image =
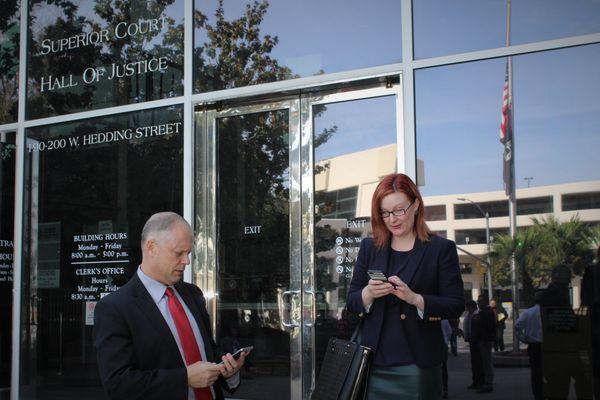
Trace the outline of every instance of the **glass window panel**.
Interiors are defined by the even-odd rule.
[[[417,59],[502,47],[506,45],[506,27],[507,1],[491,1],[463,0],[448,2],[432,0],[413,1],[414,39],[414,52]],[[560,0],[520,0],[511,2],[511,38],[510,43],[514,45],[600,32],[600,3],[593,0],[578,0],[565,2]]]
[[[592,331],[586,328],[559,335],[553,328],[556,312],[579,326],[590,327],[589,314],[575,314],[595,285],[589,271],[599,242],[597,225],[600,221],[600,209],[590,207],[590,199],[581,194],[600,192],[600,174],[597,151],[600,146],[600,78],[596,72],[600,67],[600,45],[589,45],[513,57],[514,142],[513,153],[515,171],[517,227],[514,239],[509,235],[508,200],[504,191],[502,174],[504,146],[498,140],[506,59],[497,59],[419,70],[415,74],[417,158],[424,161],[418,173],[425,176],[424,204],[446,204],[454,220],[430,223],[437,230],[447,230],[448,238],[458,242],[460,263],[473,265],[472,272],[462,274],[473,298],[487,291],[486,268],[486,220],[477,206],[490,213],[492,291],[511,315],[501,336],[507,350],[526,347],[515,340],[513,309],[521,314],[533,305],[535,297],[545,302],[542,309],[542,357],[550,361],[552,370],[543,376],[544,391],[565,399],[578,390],[578,397],[591,397],[590,367]],[[529,369],[513,369],[511,375],[503,368],[500,380],[510,379],[513,384],[504,395],[520,399],[532,398]],[[513,295],[511,265],[513,258],[519,285],[519,303]],[[583,363],[570,364],[572,351],[582,355]],[[450,365],[449,382],[461,373]],[[580,203],[586,210],[565,212],[565,208],[574,208]],[[557,308],[548,308],[552,300]],[[569,370],[558,366],[573,365]],[[575,389],[574,380],[582,384]],[[468,351],[465,343],[458,346]],[[562,208],[557,205],[566,200]]]
[[[445,238],[447,238],[447,231],[443,230],[444,231],[434,231],[432,232],[439,236]]]
[[[437,205],[435,206],[426,206],[425,208],[426,220],[429,221],[435,221],[446,220],[446,206],[444,205]]]
[[[255,346],[245,374],[252,367],[255,379],[244,383],[235,394],[241,398],[260,398],[267,386],[274,398],[290,398],[290,331],[283,326],[292,313],[284,306],[286,299],[285,291],[290,290],[290,228],[289,123],[290,117],[287,109],[220,118],[216,119],[217,183],[217,242],[218,288],[217,322],[219,343],[231,352],[242,346]]]
[[[230,88],[382,65],[401,62],[401,1],[385,0],[373,4],[355,0],[340,0],[323,2],[316,0],[299,1],[281,0],[280,1],[196,2],[195,23],[194,86],[196,93]]]
[[[29,32],[27,118],[37,118],[178,96],[183,95],[183,0],[171,0],[164,2],[109,2],[97,0],[77,3],[45,0],[32,4]]]
[[[486,244],[486,233],[485,229],[471,229],[467,230],[455,230],[455,238],[456,244]],[[509,229],[490,229],[490,241],[492,242],[495,236],[499,234],[507,234]]]
[[[100,385],[93,340],[93,310],[98,299],[122,286],[136,270],[141,260],[140,238],[143,225],[149,216],[158,211],[172,210],[181,214],[183,206],[183,119],[181,106],[177,106],[27,129],[25,220],[23,266],[23,284],[21,378],[23,399],[55,398],[105,399],[105,394]]]
[[[507,201],[496,201],[494,202],[479,202],[478,204],[482,210],[481,210],[475,205],[470,203],[460,204],[455,204],[454,209],[455,213],[454,218],[458,220],[462,219],[485,218],[485,212],[487,212],[490,218],[493,217],[497,217],[508,216],[509,214],[508,208],[509,206]]]
[[[354,318],[349,322],[345,309],[346,295],[361,240],[371,234],[370,219],[372,194],[381,177],[397,171],[396,142],[396,100],[393,95],[379,98],[365,99],[313,106],[314,179],[315,197],[314,231],[315,239],[315,280],[317,305],[315,355],[318,374],[329,338],[333,336],[345,336],[349,337],[356,322]]]
[[[600,209],[600,192],[591,192],[587,193],[568,194],[562,196],[562,207],[563,211],[583,210],[590,209]]]
[[[11,358],[13,287],[13,243],[14,217],[15,161],[15,132],[0,132],[0,400],[8,399],[10,394]]]
[[[473,264],[460,264],[460,269],[462,274],[468,274],[472,273],[473,269]],[[464,284],[464,288],[465,290],[472,289],[472,283],[470,282],[468,282]]]
[[[553,197],[549,196],[550,197],[528,198],[517,199],[517,215],[539,214],[544,213],[553,213]]]
[[[7,1],[2,3],[2,11],[0,14],[0,124],[14,122],[17,120],[18,98],[19,45],[20,37],[19,9],[20,5],[20,1]]]

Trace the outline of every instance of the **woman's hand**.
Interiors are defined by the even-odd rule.
[[[391,283],[395,286],[395,288],[392,293],[397,297],[402,300],[416,307],[423,312],[424,308],[424,301],[422,296],[412,291],[409,286],[398,277],[396,276],[392,276],[387,279]]]
[[[372,304],[375,299],[385,296],[393,292],[394,290],[393,286],[388,282],[370,279],[367,286],[363,287],[362,294],[363,305],[366,307]]]

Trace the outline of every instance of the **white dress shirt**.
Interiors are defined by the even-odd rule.
[[[525,343],[542,343],[542,338],[541,323],[540,306],[537,304],[523,311],[516,322],[515,327],[519,340]]]

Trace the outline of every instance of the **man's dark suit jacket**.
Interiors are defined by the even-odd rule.
[[[403,329],[416,365],[422,368],[438,366],[445,360],[447,352],[441,329],[441,320],[459,318],[464,309],[464,299],[463,284],[459,268],[457,251],[454,242],[434,235],[428,242],[422,242],[417,237],[406,266],[399,276],[414,292],[423,296],[425,306],[422,320],[418,315],[417,308],[396,298],[401,304],[401,313],[397,316],[403,320]],[[376,299],[372,305],[369,314],[365,313],[361,293],[369,281],[368,270],[380,270],[385,272],[387,277],[389,251],[389,246],[377,250],[372,238],[367,238],[362,241],[349,290],[346,307],[351,311],[360,313],[365,317],[362,334],[362,344],[377,351],[378,344],[384,318],[385,304],[384,298]]]
[[[493,342],[496,336],[496,317],[491,307],[488,305],[478,311],[474,316],[472,322],[473,333],[473,337],[474,341],[481,342]]]
[[[188,396],[187,371],[177,344],[164,318],[136,273],[131,280],[117,291],[101,299],[96,305],[94,319],[94,344],[96,348],[100,375],[104,388],[111,400],[132,400],[136,399],[151,400],[187,400]],[[180,282],[175,287],[194,317],[200,330],[204,343],[207,361],[214,361],[216,357],[216,346],[211,334],[209,320],[202,291],[192,284]],[[225,381],[221,377],[213,386],[217,400],[223,399],[221,387],[227,388]]]

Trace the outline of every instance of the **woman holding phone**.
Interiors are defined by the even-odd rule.
[[[427,400],[442,399],[441,365],[447,356],[441,326],[441,320],[458,318],[464,310],[463,285],[459,267],[456,247],[454,242],[434,235],[428,228],[425,221],[423,200],[414,182],[405,174],[392,174],[383,178],[373,194],[371,216],[373,238],[364,239],[361,244],[347,298],[347,308],[360,314],[364,319],[361,344],[373,348],[373,357],[366,398],[372,400],[395,398]]]

